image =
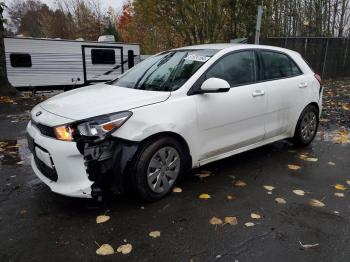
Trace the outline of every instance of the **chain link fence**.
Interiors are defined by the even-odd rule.
[[[282,47],[297,51],[301,54],[314,70],[317,73],[321,75],[323,79],[329,79],[350,77],[350,39],[346,38],[335,38],[313,37],[270,37],[262,39],[261,43],[265,45],[269,45]]]

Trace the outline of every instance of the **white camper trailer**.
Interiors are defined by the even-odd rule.
[[[112,39],[105,37],[100,37],[98,42],[73,40],[50,39],[15,37],[4,38],[7,72],[8,78],[10,83],[19,90],[68,89],[87,85],[98,82],[104,82],[115,79],[119,75],[133,66],[140,61],[140,48],[139,44],[132,44],[112,42],[101,42]]]

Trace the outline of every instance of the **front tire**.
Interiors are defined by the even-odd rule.
[[[171,192],[178,179],[183,172],[185,164],[185,153],[180,143],[172,137],[164,137],[151,141],[142,145],[138,151],[130,173],[131,179],[131,186],[136,193],[144,200],[150,202],[158,200]]]
[[[294,143],[299,146],[306,146],[310,144],[312,142],[316,135],[319,123],[319,111],[317,107],[313,105],[308,105],[302,112],[300,116],[298,121],[293,139]]]

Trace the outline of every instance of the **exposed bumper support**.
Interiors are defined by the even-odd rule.
[[[108,137],[102,140],[98,139],[93,141],[89,138],[82,137],[77,140],[77,147],[79,151],[84,157],[86,169],[89,180],[94,182],[91,187],[91,196],[99,201],[101,201],[106,190],[111,190],[116,193],[122,193],[124,190],[125,173],[127,165],[133,158],[138,148],[138,143],[112,137]]]

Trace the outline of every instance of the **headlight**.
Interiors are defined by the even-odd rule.
[[[132,112],[128,111],[124,111],[126,112],[121,112],[113,114],[100,116],[95,118],[90,119],[85,122],[78,125],[77,129],[80,135],[85,136],[102,136],[114,131],[123,125],[132,114]]]

